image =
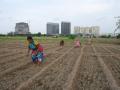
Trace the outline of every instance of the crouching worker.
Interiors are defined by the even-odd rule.
[[[78,40],[76,40],[75,43],[75,48],[82,46],[81,45],[80,41]]]
[[[64,45],[64,41],[62,39],[60,42],[60,47],[63,47]]]
[[[42,63],[42,62],[44,58],[43,52],[43,48],[39,43],[37,44],[36,45],[32,37],[30,36],[27,37],[28,44],[29,42],[28,47],[28,56],[31,50],[31,56],[33,63],[38,63],[38,64]]]

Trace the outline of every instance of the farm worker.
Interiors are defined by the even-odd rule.
[[[28,45],[28,56],[31,49],[31,52],[32,50],[31,55],[33,63],[37,63],[36,62],[39,64],[43,61],[44,57],[43,52],[43,48],[40,44],[40,43],[35,44],[33,39],[30,35],[29,37],[28,35],[27,40],[29,44]]]
[[[75,43],[75,47],[77,47],[75,48],[80,47],[81,44],[79,40],[76,40]]]
[[[64,45],[64,40],[61,40],[60,42],[60,46],[63,47]]]

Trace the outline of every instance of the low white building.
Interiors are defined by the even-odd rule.
[[[92,37],[93,36],[98,37],[99,35],[100,27],[98,26],[85,27],[75,26],[74,29],[74,34],[80,34],[84,37]]]

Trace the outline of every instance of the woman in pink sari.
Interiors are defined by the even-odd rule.
[[[78,40],[76,40],[75,43],[75,48],[82,46],[81,45],[80,41]]]

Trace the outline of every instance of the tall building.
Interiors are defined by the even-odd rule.
[[[94,36],[98,37],[99,35],[100,27],[98,26],[85,27],[75,26],[74,29],[74,33],[76,34],[80,34],[84,36],[84,37],[89,36]]]
[[[71,33],[71,23],[69,22],[62,22],[61,25],[61,34],[64,35],[70,35]]]
[[[28,23],[20,22],[21,23],[16,23],[15,30],[15,34],[29,34],[29,28]]]
[[[58,35],[59,33],[59,24],[57,23],[47,23],[47,35]]]

